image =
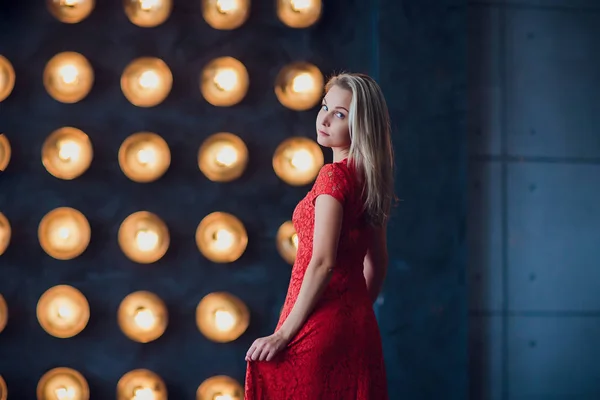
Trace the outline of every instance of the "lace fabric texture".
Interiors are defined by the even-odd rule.
[[[306,269],[311,259],[315,216],[315,199],[321,195],[330,195],[340,202],[344,209],[336,262],[331,280],[313,311],[299,332],[282,352],[272,361],[248,361],[245,382],[245,400],[388,400],[386,376],[380,334],[363,275],[363,262],[367,249],[366,227],[363,222],[360,191],[352,170],[346,160],[324,165],[320,171],[311,190],[298,204],[294,210],[292,220],[298,236],[298,249],[283,309],[275,331],[279,329],[289,314],[297,298]]]

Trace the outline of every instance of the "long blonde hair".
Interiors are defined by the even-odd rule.
[[[329,91],[331,87],[336,86],[352,92],[352,98],[349,113],[349,127],[351,142],[348,157],[348,162],[353,164],[360,176],[363,188],[364,209],[368,222],[374,226],[382,226],[389,220],[392,203],[395,199],[394,190],[394,154],[391,139],[391,128],[388,108],[381,89],[374,79],[364,74],[342,73],[329,79],[325,87],[325,92]]]

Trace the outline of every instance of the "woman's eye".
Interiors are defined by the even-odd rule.
[[[323,110],[327,111],[327,106],[323,104],[322,107]]]
[[[343,113],[339,112],[337,113],[336,114],[338,118],[343,118],[345,117]]]

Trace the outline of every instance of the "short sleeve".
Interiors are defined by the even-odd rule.
[[[315,181],[313,188],[313,205],[318,196],[324,194],[330,195],[338,200],[343,205],[346,201],[350,190],[348,177],[341,166],[334,163],[332,164],[327,164],[322,167]]]

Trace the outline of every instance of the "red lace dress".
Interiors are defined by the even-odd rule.
[[[245,400],[388,400],[386,377],[379,330],[363,274],[363,263],[367,248],[366,232],[361,218],[360,195],[352,171],[344,160],[331,164],[327,164],[321,169],[312,189],[299,203],[294,211],[292,220],[298,236],[298,249],[285,302],[276,331],[280,328],[290,312],[299,292],[305,272],[312,256],[314,221],[314,203],[317,196],[324,194],[331,195],[343,204],[344,212],[335,268],[331,280],[314,310],[298,333],[284,350],[271,361],[248,361],[245,384]]]

